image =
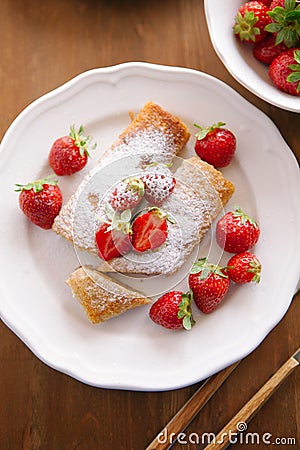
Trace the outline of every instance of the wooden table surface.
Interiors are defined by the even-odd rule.
[[[211,74],[227,83],[272,119],[299,160],[300,156],[300,128],[299,115],[272,106],[250,93],[236,82],[221,63],[211,45],[205,20],[203,0],[149,0],[145,2],[124,0],[81,0],[43,1],[1,0],[0,55],[1,104],[0,121],[0,138],[20,111],[38,97],[62,84],[83,71],[128,61],[140,61],[193,68]],[[195,385],[169,392],[135,392],[95,388],[84,384],[45,365],[0,321],[0,349],[1,371],[0,394],[0,449],[83,450],[144,449],[153,438],[199,386]],[[257,349],[244,359],[222,387],[186,430],[187,438],[193,433],[218,432],[222,427],[297,348],[300,341],[300,312],[298,295],[281,321],[269,334]],[[249,424],[247,431],[272,434],[273,438],[294,438],[298,443],[293,445],[281,444],[279,448],[300,448],[300,391],[299,387],[300,371],[296,370]],[[262,442],[258,445],[235,444],[234,448],[270,448]],[[174,448],[197,448],[194,444],[175,443]],[[279,255],[280,263],[284,265],[284,255]]]

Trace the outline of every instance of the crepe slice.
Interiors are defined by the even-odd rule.
[[[119,315],[131,309],[148,304],[151,300],[146,297],[142,294],[133,290],[92,268],[84,268],[80,267],[74,271],[66,282],[70,288],[74,296],[81,304],[90,322],[94,324],[102,322]]]

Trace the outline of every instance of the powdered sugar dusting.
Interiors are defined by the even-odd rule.
[[[93,282],[90,285],[86,285],[85,292],[88,297],[90,301],[90,306],[97,309],[98,311],[102,311],[107,308],[107,303],[111,302],[112,303],[118,302],[123,304],[130,303],[137,295],[137,293],[129,290],[114,280],[113,284],[111,279],[99,274],[95,271],[88,268],[84,268],[87,274]],[[99,296],[95,296],[95,289],[97,289],[98,295],[102,290],[102,294],[105,295],[105,302]],[[94,281],[98,287],[95,286]]]
[[[78,248],[97,254],[94,236],[98,225],[99,212],[105,215],[105,204],[113,186],[125,177],[136,176],[154,163],[163,165],[170,164],[185,141],[183,136],[187,129],[178,123],[169,128],[167,123],[159,116],[154,117],[150,114],[145,118],[142,113],[140,120],[140,128],[136,127],[133,122],[110,149],[105,152],[96,166],[83,181],[71,199],[62,210],[54,226],[60,234],[67,235]],[[197,165],[180,159],[181,165],[175,173],[176,185],[172,193],[163,203],[163,209],[175,218],[175,223],[168,223],[168,237],[163,246],[156,250],[142,253],[131,251],[127,255],[99,265],[99,269],[103,271],[117,271],[123,273],[158,274],[169,274],[179,269],[193,249],[211,225],[212,221],[220,211],[222,206],[218,191],[221,192],[226,181],[217,170],[204,165],[199,171]],[[66,234],[72,230],[72,237]],[[160,190],[164,191],[163,182]]]
[[[164,245],[156,251],[140,253],[131,252],[120,258],[116,258],[104,264],[99,266],[100,270],[110,271],[111,270],[123,273],[158,274],[171,274],[180,268],[202,236],[211,225],[211,217],[207,208],[208,203],[192,190],[191,187],[179,181],[176,186],[173,192],[164,204],[164,211],[168,211],[175,220],[175,224],[168,222],[168,237]]]
[[[178,150],[175,144],[176,140],[176,135],[156,128],[152,125],[145,129],[133,134],[126,135],[123,139],[120,139],[103,155],[98,163],[84,179],[75,193],[68,202],[62,209],[54,224],[54,229],[63,234],[81,249],[85,249],[96,254],[96,250],[94,240],[94,227],[95,205],[101,203],[104,194],[111,188],[112,184],[142,168],[153,163],[169,164],[172,160]],[[122,164],[121,168],[117,163],[122,159]]]
[[[156,206],[160,206],[169,196],[175,187],[176,181],[172,174],[168,169],[162,170],[159,168],[147,174],[142,178],[145,184],[145,196],[146,200]]]

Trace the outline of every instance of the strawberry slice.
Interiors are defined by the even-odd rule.
[[[115,229],[111,229],[111,224],[107,223],[103,223],[100,227],[96,233],[95,238],[96,245],[98,250],[98,254],[101,259],[108,261],[113,258],[122,256],[130,250],[131,246],[129,235],[123,231]]]
[[[137,217],[134,221],[132,225],[131,243],[134,249],[139,252],[144,252],[151,249],[152,250],[157,248],[161,246],[166,240],[168,235],[167,218],[167,214],[158,208],[150,208],[147,212]]]

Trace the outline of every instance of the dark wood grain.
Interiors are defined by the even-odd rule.
[[[211,74],[226,82],[273,120],[299,160],[300,156],[300,116],[269,105],[246,90],[231,77],[214,52],[209,38],[201,0],[150,0],[146,2],[123,0],[81,0],[45,1],[1,0],[0,55],[0,139],[20,111],[32,101],[83,71],[127,61],[141,61],[194,68]],[[4,324],[0,321],[0,349],[1,371],[0,396],[0,448],[6,450],[32,449],[53,450],[63,449],[92,450],[143,450],[199,386],[199,384],[170,392],[150,393],[99,389],[88,386],[48,367],[35,356]],[[186,433],[218,432],[296,349],[300,341],[300,312],[298,295],[282,320],[257,349],[244,359],[222,387],[187,428]],[[300,447],[300,406],[299,370],[295,370],[249,425],[249,430],[262,434],[267,432],[276,437],[294,437]],[[174,448],[196,448],[195,444],[175,444]],[[269,447],[261,443],[250,448],[264,449]],[[234,449],[246,448],[241,444],[235,444]],[[284,264],[284,255],[280,256]]]

